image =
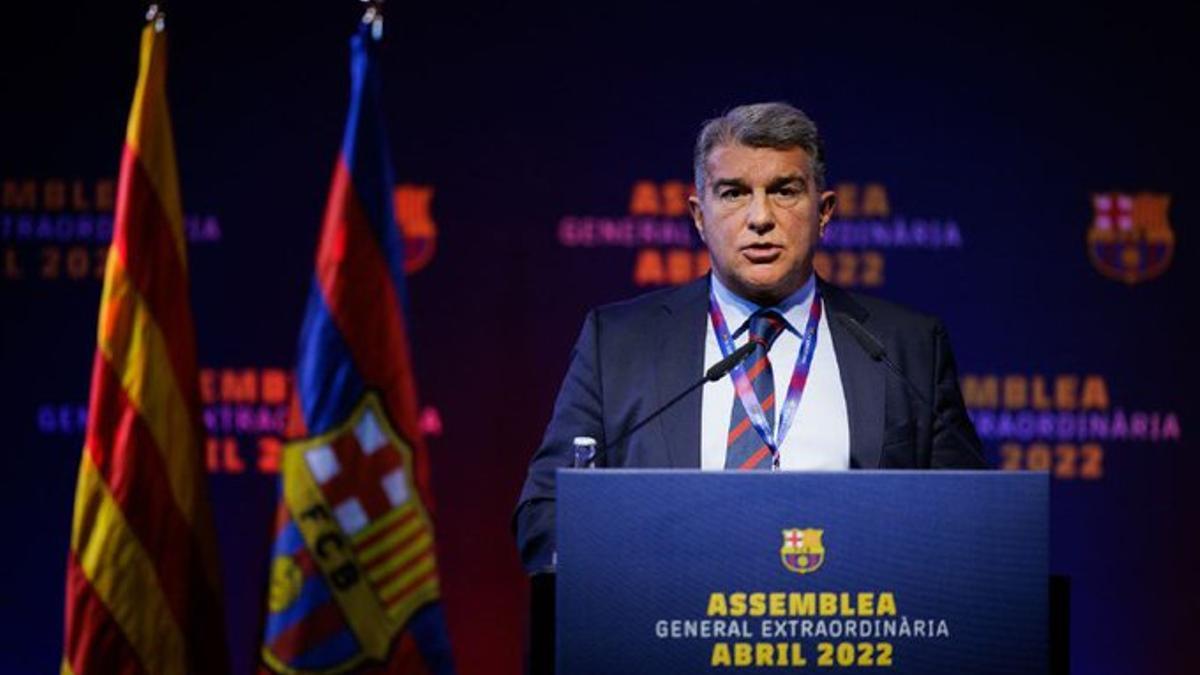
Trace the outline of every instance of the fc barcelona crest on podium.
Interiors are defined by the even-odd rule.
[[[782,531],[783,543],[780,552],[782,563],[788,569],[801,575],[813,572],[820,568],[825,558],[825,551],[822,540],[824,530],[818,529],[786,529]]]

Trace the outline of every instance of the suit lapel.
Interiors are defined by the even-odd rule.
[[[835,316],[846,313],[860,322],[865,322],[869,314],[866,309],[843,291],[818,279],[828,318],[828,322],[846,400],[849,429],[851,468],[874,469],[879,467],[884,423],[885,375],[880,364],[872,361],[853,336]]]
[[[656,350],[657,360],[653,367],[655,386],[656,406],[662,405],[698,380],[704,374],[704,352],[709,282],[707,276],[665,296],[656,320],[661,322],[659,331],[651,334],[664,336]],[[697,468],[701,467],[700,442],[703,386],[694,391],[660,416],[658,423],[671,468]]]

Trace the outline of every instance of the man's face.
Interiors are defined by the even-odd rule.
[[[814,249],[832,214],[835,195],[831,192],[818,193],[813,177],[810,155],[801,148],[783,150],[750,147],[734,143],[715,147],[707,158],[707,178],[701,194],[690,199],[690,206],[696,228],[709,250],[715,273],[726,286],[739,295],[764,306],[775,304],[799,288],[811,274]]]

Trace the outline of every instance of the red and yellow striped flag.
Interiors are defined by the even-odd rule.
[[[141,37],[139,75],[128,125],[121,164],[113,239],[108,257],[100,308],[86,438],[79,471],[67,568],[63,673],[220,673],[228,670],[214,530],[206,492],[194,331],[188,296],[186,247],[169,114],[165,94],[166,40],[161,17],[152,10]]]

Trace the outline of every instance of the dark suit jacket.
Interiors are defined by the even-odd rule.
[[[555,548],[555,470],[572,464],[573,436],[594,436],[602,449],[599,466],[699,469],[702,389],[696,390],[616,447],[606,447],[606,439],[617,439],[624,431],[703,376],[709,285],[707,276],[692,283],[593,310],[584,323],[542,443],[533,457],[513,520],[524,567],[530,574],[552,570],[551,556]],[[850,293],[819,280],[847,404],[851,468],[984,468],[980,442],[966,414],[948,338],[941,322],[890,303]],[[889,356],[935,407],[928,411],[879,363],[872,360],[835,315],[850,314],[883,343]]]

